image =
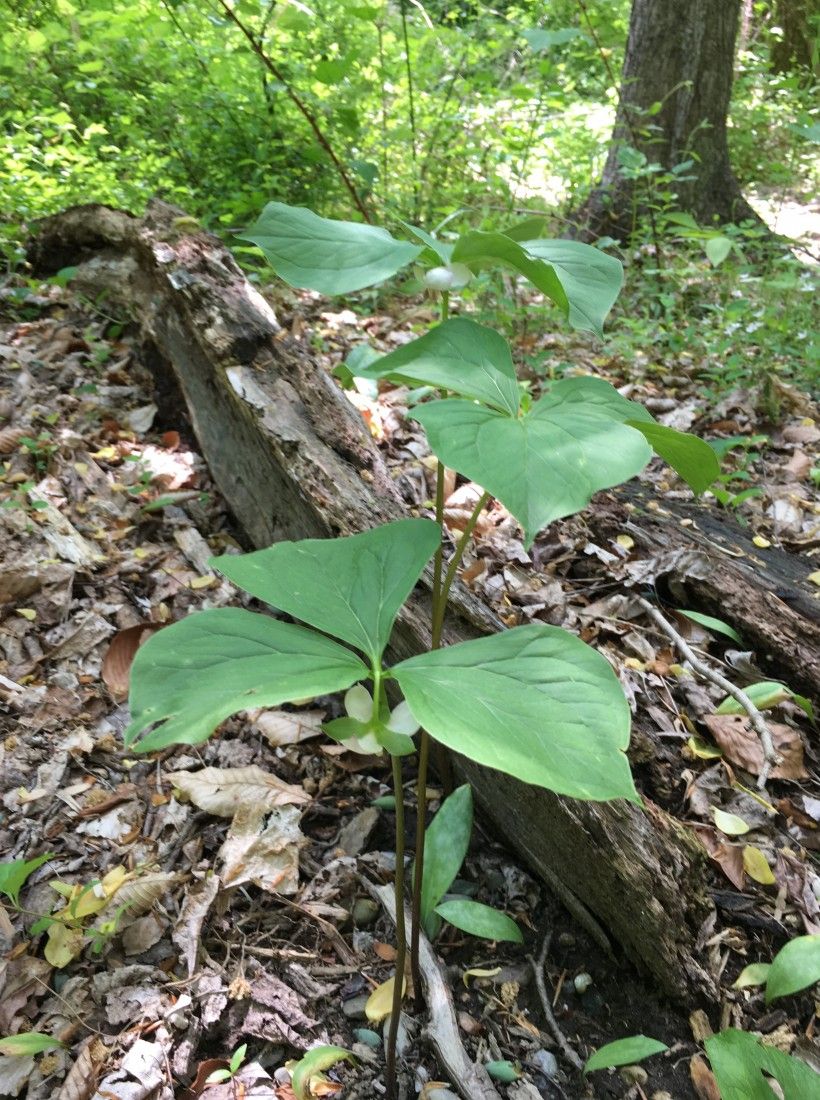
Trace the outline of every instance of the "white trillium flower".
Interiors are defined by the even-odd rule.
[[[344,706],[348,716],[364,724],[370,722],[373,716],[374,702],[370,693],[362,684],[356,684],[347,691],[344,698]],[[418,732],[419,725],[414,718],[407,703],[403,701],[391,712],[387,724],[388,729],[395,733],[410,736]],[[360,737],[349,737],[342,742],[348,750],[361,754],[379,754],[384,750],[375,732],[368,732]]]
[[[443,291],[458,290],[468,285],[472,278],[472,271],[463,263],[454,262],[446,265],[434,267],[426,272],[423,278],[424,286],[434,290]]]

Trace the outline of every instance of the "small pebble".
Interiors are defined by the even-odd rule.
[[[463,1011],[458,1011],[458,1022],[461,1029],[465,1034],[472,1036],[479,1034],[483,1029],[482,1024],[467,1012]]]
[[[559,947],[567,948],[571,948],[575,946],[576,942],[575,936],[570,933],[564,932],[559,935],[558,940]]]
[[[538,1049],[528,1057],[528,1063],[539,1071],[542,1075],[548,1079],[552,1079],[557,1077],[559,1068],[556,1057],[550,1052],[542,1049]]]
[[[354,1036],[359,1042],[363,1043],[372,1048],[377,1049],[381,1046],[382,1040],[378,1033],[368,1028],[358,1028],[353,1031]]]
[[[648,1081],[648,1073],[641,1065],[628,1065],[620,1068],[620,1075],[625,1082],[629,1085],[636,1085],[643,1086]]]
[[[359,898],[354,904],[352,911],[352,916],[355,924],[360,927],[365,927],[371,925],[376,920],[380,908],[376,902],[369,898]]]
[[[343,1014],[349,1019],[366,1019],[365,1007],[369,998],[369,993],[362,993],[343,1002],[342,1007]]]
[[[457,1096],[447,1088],[434,1088],[426,1091],[425,1096],[425,1100],[460,1100]]]

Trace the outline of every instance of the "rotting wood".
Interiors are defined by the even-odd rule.
[[[141,219],[101,206],[78,207],[39,223],[29,254],[34,269],[43,273],[79,263],[74,285],[97,298],[104,290],[113,304],[130,312],[153,358],[175,377],[214,479],[254,546],[265,546],[276,540],[349,534],[401,515],[405,509],[361,419],[310,353],[281,330],[271,309],[247,281],[222,244],[208,234],[180,235],[176,227],[181,212],[156,202]],[[603,804],[567,800],[462,760],[461,771],[472,782],[479,804],[504,838],[581,918],[589,913],[661,991],[679,1000],[715,996],[715,983],[697,957],[696,939],[711,906],[704,889],[705,852],[689,830],[649,802],[644,810],[623,802]],[[445,643],[504,628],[499,620],[462,587],[455,585],[444,633]],[[394,634],[394,656],[402,658],[429,646],[429,570],[426,584],[409,603]]]

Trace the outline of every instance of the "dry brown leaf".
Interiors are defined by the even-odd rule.
[[[171,773],[166,777],[180,793],[200,808],[214,815],[233,818],[241,806],[253,806],[263,812],[289,804],[304,804],[310,802],[310,797],[301,787],[285,783],[276,776],[255,765],[240,768],[219,768],[209,767],[196,772],[180,771]]]
[[[259,713],[254,720],[254,724],[272,747],[295,744],[322,734],[321,725],[325,718],[325,711],[317,709],[296,711],[274,710],[266,710]]]
[[[747,715],[707,715],[703,719],[712,736],[723,752],[725,757],[752,774],[759,775],[763,765],[763,750],[758,736],[752,728]],[[798,731],[782,723],[767,722],[775,749],[782,758],[782,762],[770,772],[773,778],[792,780],[806,778],[808,774],[804,765],[804,752],[802,740]]]
[[[118,922],[118,930],[122,929],[150,910],[155,904],[170,888],[180,880],[180,875],[164,872],[156,872],[143,875],[136,879],[126,880],[113,896],[106,908],[95,919],[95,927],[99,927],[111,918],[113,912],[126,905]]]
[[[31,434],[31,431],[23,428],[12,428],[8,427],[0,430],[0,454],[10,454],[15,451],[21,439]]]
[[[97,1082],[108,1058],[108,1048],[95,1036],[91,1036],[83,1044],[58,1093],[56,1100],[86,1100],[95,1093]]]
[[[102,679],[115,701],[122,701],[127,697],[129,689],[130,669],[138,648],[156,631],[165,624],[145,623],[126,628],[118,632],[112,640],[104,657],[101,672]]]
[[[714,1076],[701,1055],[694,1055],[690,1062],[690,1075],[692,1083],[699,1100],[721,1100],[721,1094]]]
[[[797,481],[804,481],[809,475],[813,465],[812,458],[807,454],[798,448],[792,455],[785,468],[784,472],[788,474]]]
[[[695,826],[696,833],[704,845],[710,857],[721,869],[729,881],[739,890],[743,890],[745,873],[743,862],[743,846],[726,843],[719,838],[717,831],[709,827]]]
[[[299,848],[303,838],[299,829],[300,811],[294,807],[288,806],[271,811],[269,821],[265,824],[267,810],[251,803],[238,809],[219,854],[222,864],[220,875],[224,885],[234,887],[250,882],[262,889],[281,894],[294,894],[298,888],[298,866]]]

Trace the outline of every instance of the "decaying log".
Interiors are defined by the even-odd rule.
[[[131,314],[160,362],[174,375],[185,398],[200,445],[215,480],[250,540],[260,548],[276,540],[353,533],[402,514],[403,506],[359,416],[306,349],[283,334],[269,306],[249,284],[220,242],[205,234],[186,235],[177,231],[179,212],[157,202],[142,219],[99,206],[78,207],[40,223],[30,251],[31,263],[41,272],[81,263],[77,283],[97,296],[102,291]],[[697,958],[695,942],[711,904],[705,895],[704,852],[689,830],[649,803],[643,811],[625,803],[599,804],[566,800],[463,761],[479,802],[511,846],[571,905],[583,906],[663,992],[679,999],[715,995],[714,983]],[[503,628],[501,622],[462,588],[454,596],[445,634],[447,642]],[[395,631],[395,656],[408,656],[430,643],[425,616],[430,594],[420,589]]]

